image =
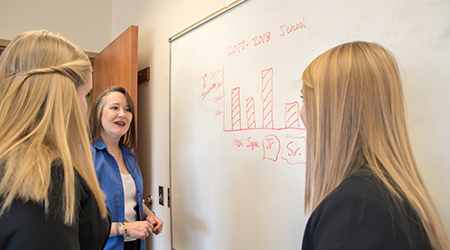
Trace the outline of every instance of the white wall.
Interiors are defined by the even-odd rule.
[[[145,190],[144,195],[151,193],[156,200],[152,208],[165,223],[163,234],[150,239],[148,245],[153,247],[148,249],[170,250],[170,211],[167,205],[167,188],[169,184],[169,87],[170,48],[169,38],[175,34],[234,1],[231,0],[193,0],[189,1],[183,0],[158,1],[154,0],[136,0],[131,2],[124,0],[113,0],[112,17],[112,37],[116,37],[131,25],[139,25],[139,59],[138,70],[150,66],[150,81],[139,85],[138,90],[139,120],[138,124],[139,136],[139,151],[140,163],[145,182]],[[164,186],[165,204],[161,206],[157,204],[158,186]]]
[[[16,35],[29,30],[46,29],[50,31],[59,33],[77,45],[85,51],[94,52],[100,52],[111,40],[111,16],[112,0],[79,0],[75,1],[61,0],[0,0],[0,39],[12,40]]]

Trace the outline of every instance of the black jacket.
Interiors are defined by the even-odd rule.
[[[102,249],[106,243],[110,233],[111,221],[109,216],[103,220],[100,216],[97,204],[89,188],[85,182],[76,171],[76,195],[77,213],[78,217],[74,226],[70,227],[64,224],[62,219],[61,206],[62,202],[61,195],[63,188],[62,183],[63,173],[62,168],[57,162],[52,165],[52,174],[51,187],[49,195],[49,213],[45,215],[44,208],[44,204],[39,204],[31,201],[25,202],[18,200],[14,200],[11,207],[0,216],[0,249],[5,250],[41,250],[97,250]],[[0,202],[3,202],[4,198],[0,196]]]
[[[416,214],[405,204],[396,207],[385,186],[379,181],[367,170],[362,170],[345,179],[338,187],[323,200],[312,214],[308,221],[303,240],[303,250],[331,250],[335,249],[356,250],[377,250],[432,249],[428,238]]]

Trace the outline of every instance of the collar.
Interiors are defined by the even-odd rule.
[[[92,144],[93,146],[94,147],[99,150],[103,150],[107,149],[106,145],[101,137],[99,137],[99,139]],[[124,152],[128,152],[128,150],[123,150],[128,148],[121,142],[123,141],[119,141],[119,145],[123,153]]]
[[[92,142],[93,147],[95,147],[97,149],[102,150],[106,149],[106,145],[101,137],[99,137],[98,140],[96,140],[93,144]]]

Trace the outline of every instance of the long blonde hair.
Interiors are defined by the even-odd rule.
[[[75,189],[75,173],[74,169],[78,171],[93,193],[102,217],[107,216],[107,209],[103,194],[98,183],[94,169],[91,155],[86,122],[82,113],[77,94],[76,88],[85,84],[92,71],[92,67],[88,58],[83,51],[58,34],[46,31],[30,31],[18,35],[7,47],[0,58],[0,172],[1,179],[0,186],[0,196],[4,197],[4,201],[1,205],[0,215],[4,213],[15,199],[23,201],[48,202],[51,178],[51,164],[56,160],[62,162],[64,177],[62,195],[63,204],[61,210],[65,224],[73,225],[77,218],[76,213],[77,209]]]
[[[305,210],[312,212],[326,196],[336,188],[344,179],[364,166],[368,166],[375,176],[386,186],[394,200],[398,204],[405,202],[410,205],[420,219],[434,249],[450,249],[450,244],[438,213],[430,197],[419,172],[411,148],[405,116],[405,103],[400,74],[395,60],[389,52],[378,44],[365,42],[353,42],[336,46],[316,58],[305,70],[302,77],[307,121],[307,148],[305,204]]]

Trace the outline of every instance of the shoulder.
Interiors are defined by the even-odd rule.
[[[311,247],[304,247],[304,249],[409,249],[406,242],[407,237],[398,226],[392,216],[406,216],[397,213],[391,208],[392,200],[386,189],[383,186],[373,175],[362,172],[353,175],[346,179],[331,193],[322,201],[310,217],[305,231],[304,244]]]
[[[324,199],[331,200],[339,201],[343,201],[351,199],[370,201],[372,205],[376,205],[381,207],[386,208],[386,199],[385,199],[388,194],[386,189],[382,183],[372,174],[366,171],[362,171],[354,174],[347,178],[334,190]]]
[[[1,230],[0,235],[0,249],[78,249],[79,244],[77,235],[78,231],[77,224],[70,226],[64,224],[62,210],[63,205],[64,175],[64,169],[60,160],[56,159],[52,164],[51,169],[51,179],[48,196],[48,200],[41,202],[14,200],[11,206],[0,218],[0,223],[9,226]],[[27,235],[24,241],[24,235]]]
[[[7,212],[0,216],[0,223],[7,226],[0,231],[0,248],[5,250],[12,249],[79,249],[78,234],[78,228],[65,225],[62,220],[45,214],[45,210],[43,204],[39,204],[31,201],[23,202],[15,200]]]
[[[384,218],[389,213],[384,195],[385,192],[374,176],[363,173],[357,173],[346,179],[322,201],[311,216],[312,220],[320,218],[328,218],[336,222],[342,223],[344,225],[356,222],[361,225],[366,220],[376,217]],[[354,221],[355,218],[360,218],[356,221]]]
[[[106,145],[101,138],[100,136],[100,138],[96,140],[91,143],[91,150],[93,154],[94,156],[96,152],[106,151]]]
[[[350,206],[361,206],[361,210],[365,207],[375,207],[382,211],[388,211],[386,200],[387,191],[373,175],[365,172],[358,172],[347,178],[324,199],[315,210],[315,213],[329,212],[330,208],[334,211],[339,211],[338,208],[346,208]]]
[[[51,180],[49,190],[49,204],[52,212],[61,211],[61,209],[64,205],[63,196],[63,190],[65,189],[64,184],[65,183],[64,176],[64,169],[60,160],[56,159],[52,164],[51,175]],[[90,192],[90,189],[85,181],[76,169],[73,169],[74,173],[74,181],[75,193],[77,201],[75,202],[82,202],[87,197]]]

